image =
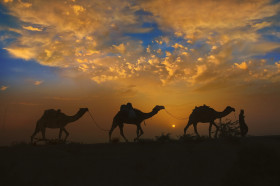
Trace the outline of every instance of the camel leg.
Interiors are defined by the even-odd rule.
[[[142,129],[140,125],[140,134],[138,138],[144,134],[143,130]]]
[[[69,136],[69,132],[65,130],[67,129],[63,128],[62,129],[65,133],[66,135],[64,140],[65,142],[68,136]]]
[[[137,131],[136,129],[137,138],[140,134],[140,130],[138,126],[137,127]]]
[[[62,132],[62,128],[60,128],[59,133],[59,140],[61,140]]]
[[[140,136],[142,136],[144,133],[140,125],[137,125],[137,137],[133,140],[135,141],[139,140]]]
[[[111,128],[109,132],[109,142],[111,142],[111,136],[114,129],[118,126],[116,122],[114,120]]]
[[[32,143],[35,136],[35,135],[40,131],[36,128],[34,132],[31,137],[31,143]]]
[[[211,131],[213,123],[211,122],[210,121],[209,130],[209,138],[211,138]]]
[[[120,126],[119,124],[120,133],[122,137],[123,137],[126,142],[128,142],[127,138],[124,136],[123,129],[123,124],[121,124]]]
[[[198,137],[201,135],[198,134],[197,127],[197,123],[194,123],[193,126],[194,127],[194,131]]]
[[[43,140],[45,140],[45,130],[47,129],[43,128],[41,129],[42,135]]]
[[[138,137],[140,134],[140,130],[138,126],[137,127],[136,133],[137,135],[135,139],[134,137],[134,141],[137,141]]]
[[[215,138],[217,138],[217,133],[218,135],[219,128],[215,122],[213,122],[212,125],[214,125],[216,127]]]
[[[190,120],[184,129],[184,135],[186,135],[186,132],[189,127],[191,124]]]

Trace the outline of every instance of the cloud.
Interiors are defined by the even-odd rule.
[[[13,104],[19,105],[30,106],[37,106],[42,104],[28,102],[17,102],[15,103],[10,103]]]
[[[37,1],[30,1],[28,7],[20,1],[15,1],[7,3],[7,7],[10,11],[10,14],[16,17],[24,23],[21,30],[17,30],[20,35],[12,44],[6,47],[10,54],[16,57],[26,59],[33,59],[44,65],[63,67],[75,66],[78,60],[84,60],[85,57],[92,58],[100,57],[107,55],[113,45],[122,47],[121,42],[128,39],[124,37],[124,33],[131,32],[149,32],[151,28],[145,28],[141,29],[142,22],[135,13],[138,9],[133,4],[128,1],[121,1],[117,0],[104,2],[83,0],[78,2],[72,1],[56,1],[52,0],[48,1],[39,0]],[[43,9],[40,7],[48,7],[48,9]],[[99,52],[102,50],[104,53]]]
[[[27,29],[25,30],[36,31],[42,31],[42,29],[30,26],[24,26],[21,28]]]
[[[91,1],[87,0],[75,1],[36,0],[27,2],[17,1],[11,1],[5,4],[13,16],[17,17],[22,25],[16,29],[9,28],[11,32],[16,32],[19,36],[5,48],[12,56],[28,60],[34,60],[43,65],[58,67],[64,70],[69,77],[78,77],[82,74],[95,82],[100,84],[110,81],[114,82],[121,81],[129,83],[133,80],[139,82],[143,80],[151,84],[160,84],[166,86],[173,83],[182,82],[187,86],[196,89],[200,86],[205,90],[211,87],[220,87],[215,85],[219,78],[227,82],[222,85],[230,86],[231,82],[254,81],[259,79],[272,82],[279,81],[279,62],[272,65],[260,56],[280,48],[279,42],[270,40],[263,36],[261,30],[275,26],[275,21],[271,21],[272,17],[279,14],[280,3],[271,4],[269,0],[256,0],[248,1],[230,0],[220,1],[212,0],[202,1],[180,0],[145,0],[135,1],[125,0]],[[152,32],[155,27],[144,27],[145,23],[154,23],[161,32],[147,44],[141,37],[134,37],[129,35]],[[270,33],[275,36],[275,31]],[[41,80],[36,83],[41,85]],[[49,7],[43,10],[42,7]]]
[[[44,81],[40,81],[38,80],[34,82],[34,86],[35,84],[37,86],[42,84],[43,82]]]
[[[248,66],[246,62],[242,62],[241,64],[235,63],[236,66],[241,69],[246,70],[248,69]]]
[[[48,99],[60,101],[77,101],[81,100],[78,98],[64,97],[59,97],[56,96],[52,97],[45,97],[45,99]]]
[[[13,0],[4,0],[4,4],[5,3],[13,2]]]
[[[270,4],[270,0],[264,0],[242,1],[234,0],[216,1],[212,0],[202,1],[180,0],[173,1],[167,0],[142,0],[141,5],[145,10],[153,13],[155,19],[159,24],[161,28],[166,30],[173,29],[177,36],[182,36],[191,40],[195,40],[201,38],[207,38],[211,32],[231,35],[231,32],[234,32],[237,27],[238,29],[248,27],[247,31],[251,32],[253,26],[256,29],[263,28],[269,26],[270,24],[266,22],[254,24],[254,21],[269,17],[276,15],[279,9],[279,3],[275,5]]]
[[[72,7],[75,14],[78,15],[81,13],[85,11],[85,10],[86,9],[81,6],[77,5],[73,5]]]
[[[16,47],[12,47],[10,48],[3,48],[5,49],[12,55],[18,58],[23,58],[21,59],[29,60],[34,58],[36,54],[33,52],[35,52],[33,48],[24,48]]]
[[[5,91],[8,87],[9,86],[6,86],[2,85],[1,87],[1,91]]]

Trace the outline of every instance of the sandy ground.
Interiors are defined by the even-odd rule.
[[[252,137],[233,139],[219,140],[177,141],[158,142],[146,141],[135,143],[91,144],[67,144],[34,146],[26,144],[20,144],[7,147],[0,147],[0,185],[40,185],[45,186],[65,185],[70,186],[81,185],[140,186],[171,185],[169,186],[184,185],[253,185],[280,186],[280,136],[264,136],[262,137]]]

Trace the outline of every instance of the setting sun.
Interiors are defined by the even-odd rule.
[[[172,127],[173,128],[177,127],[173,124]]]

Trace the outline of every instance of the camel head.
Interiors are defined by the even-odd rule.
[[[225,110],[225,111],[229,113],[234,112],[235,112],[235,109],[229,106],[227,106]]]
[[[80,108],[79,111],[84,113],[88,111],[90,109],[86,108]]]
[[[164,108],[166,107],[157,105],[153,108],[154,109],[152,110],[157,112],[163,109],[166,109]]]

